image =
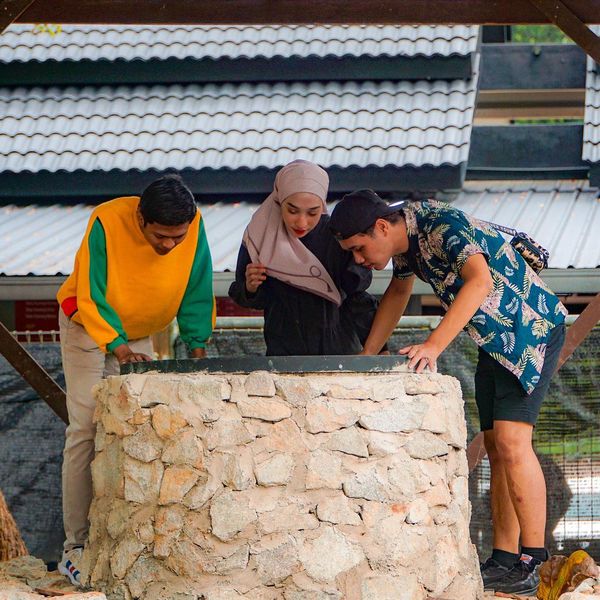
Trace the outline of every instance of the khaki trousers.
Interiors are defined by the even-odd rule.
[[[94,456],[95,425],[92,420],[96,404],[91,392],[93,386],[109,375],[119,375],[119,363],[112,353],[104,354],[82,326],[68,319],[61,310],[59,316],[62,363],[65,377],[69,425],[66,430],[66,437],[63,455],[62,478],[63,516],[65,535],[64,550],[68,551],[77,546],[83,546],[86,541],[89,527],[88,514],[92,496],[91,462]],[[152,343],[149,337],[128,342],[130,347],[134,352],[140,352],[153,356]]]

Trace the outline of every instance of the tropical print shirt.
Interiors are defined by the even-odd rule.
[[[468,258],[477,253],[486,257],[495,286],[465,328],[470,337],[486,352],[517,377],[527,393],[531,393],[540,379],[549,333],[557,325],[564,322],[567,311],[560,301],[525,261],[501,235],[487,224],[472,218],[443,202],[430,200],[406,203],[403,208],[409,241],[409,251],[393,257],[394,277],[404,279],[414,274],[430,284],[446,311],[453,302],[463,283],[460,272]]]

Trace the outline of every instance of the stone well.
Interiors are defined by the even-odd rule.
[[[470,506],[467,495],[466,433],[460,387],[455,379],[437,374],[417,375],[400,370],[383,372],[327,372],[296,374],[262,371],[244,374],[220,372],[174,373],[134,373],[108,379],[98,387],[96,454],[93,464],[94,496],[90,514],[91,528],[82,568],[86,583],[114,600],[270,599],[301,600],[474,600],[482,597],[477,556],[469,537]]]

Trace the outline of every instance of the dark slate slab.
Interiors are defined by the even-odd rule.
[[[221,357],[201,359],[183,359],[167,360],[132,363],[121,366],[121,374],[138,373],[144,373],[154,371],[165,373],[215,372],[244,373],[261,370],[283,373],[355,372],[388,372],[406,364],[406,357],[398,355],[382,356],[330,355],[328,356],[265,356]]]

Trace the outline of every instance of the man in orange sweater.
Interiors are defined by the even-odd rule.
[[[66,382],[69,419],[63,458],[63,515],[66,540],[59,570],[75,584],[79,584],[79,559],[88,534],[88,512],[92,497],[91,464],[94,454],[95,426],[93,422],[95,402],[90,389],[105,376],[118,374],[120,364],[151,360],[152,350],[150,335],[166,327],[176,317],[181,334],[193,357],[202,358],[215,321],[215,306],[212,285],[212,265],[203,222],[191,192],[177,175],[167,175],[151,183],[139,197],[123,197],[99,205],[92,213],[84,238],[76,256],[73,272],[58,291],[62,359]]]

